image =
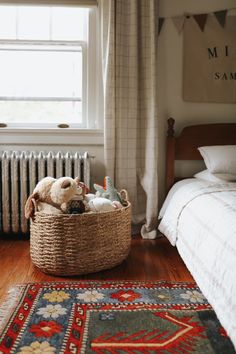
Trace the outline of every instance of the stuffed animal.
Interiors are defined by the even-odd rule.
[[[80,214],[84,213],[86,209],[85,210],[85,205],[83,201],[75,198],[74,198],[67,203],[67,207],[65,211],[68,214]]]
[[[45,177],[37,184],[33,192],[29,197],[26,203],[25,208],[25,217],[29,218],[34,216],[35,211],[37,211],[49,214],[60,214],[65,212],[67,208],[67,203],[76,195],[77,191],[77,185],[75,180],[69,177],[63,177],[56,179],[49,177]]]
[[[94,184],[94,187],[97,192],[96,191],[96,196],[106,198],[112,201],[119,201],[121,204],[122,200],[120,196],[120,195],[114,186],[112,181],[110,177],[108,176],[107,175],[104,179],[104,187],[97,184]]]
[[[100,197],[96,197],[96,198],[91,199],[88,203],[89,210],[93,212],[103,212],[114,211],[114,210],[122,208],[122,206],[120,202],[116,201],[113,202],[108,199]]]
[[[75,181],[77,185],[77,194],[85,196],[86,193],[87,195],[90,191],[88,187],[86,186],[84,182],[80,181],[79,177],[77,177],[76,176]]]
[[[89,194],[85,194],[84,202],[85,206],[85,211],[88,212],[90,211],[90,207],[89,205],[90,201],[96,198],[96,195],[91,193],[87,193]]]
[[[67,207],[66,212],[70,214],[81,214],[87,211],[87,201],[85,200],[85,196],[86,194],[89,190],[87,186],[82,182],[80,181],[78,177],[76,177],[75,180],[77,189],[76,194],[67,204]]]

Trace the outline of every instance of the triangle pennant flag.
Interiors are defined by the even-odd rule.
[[[200,14],[196,15],[193,15],[193,16],[195,20],[199,26],[202,32],[203,30],[204,32],[204,28],[206,23],[207,18],[207,14]]]
[[[159,17],[158,26],[158,36],[160,33],[162,28],[165,18]]]
[[[181,33],[183,29],[185,20],[185,16],[176,16],[178,17],[173,17],[172,20],[176,28],[178,33]]]
[[[214,12],[214,14],[220,25],[224,28],[226,19],[227,11],[228,10],[221,10],[223,11],[218,11]]]

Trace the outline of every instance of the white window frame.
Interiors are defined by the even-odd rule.
[[[52,44],[52,42],[59,43],[68,43],[74,45],[79,45],[83,46],[83,75],[86,75],[87,83],[83,85],[83,91],[82,93],[85,104],[83,104],[83,116],[86,122],[86,128],[80,129],[77,124],[65,129],[56,126],[48,125],[27,126],[23,124],[13,124],[3,128],[0,127],[0,144],[20,144],[24,141],[29,144],[50,144],[58,144],[61,138],[64,144],[78,144],[78,136],[82,137],[81,144],[103,144],[103,102],[102,75],[99,40],[100,42],[99,23],[98,12],[96,8],[90,8],[89,15],[88,42],[80,41],[39,41],[42,42]],[[13,43],[12,39],[7,41],[0,41],[1,42]],[[94,64],[94,57],[96,60]],[[36,41],[30,41],[35,43]]]

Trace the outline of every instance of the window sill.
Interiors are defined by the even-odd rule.
[[[68,128],[64,129],[56,128],[43,129],[21,128],[0,128],[0,145],[58,145],[62,146],[75,145],[103,145],[103,130],[91,129],[78,129]]]

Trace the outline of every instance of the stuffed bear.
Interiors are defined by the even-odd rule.
[[[61,214],[65,212],[67,207],[67,203],[76,195],[77,191],[77,185],[75,180],[69,177],[62,177],[57,179],[50,177],[45,177],[37,184],[33,192],[29,197],[25,205],[25,217],[29,218],[34,216],[35,211],[37,211],[49,214]]]

